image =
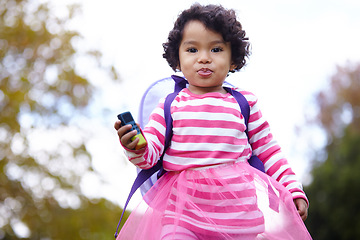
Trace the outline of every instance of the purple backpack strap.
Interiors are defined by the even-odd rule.
[[[163,154],[158,161],[156,165],[149,169],[142,169],[138,174],[134,182],[127,199],[122,212],[121,217],[117,226],[115,234],[115,240],[118,235],[118,231],[123,217],[128,204],[131,198],[138,188],[148,179],[155,173],[158,172],[158,179],[167,172],[163,169],[162,160],[166,150],[169,147],[173,133],[172,128],[172,119],[170,110],[171,104],[175,98],[182,89],[186,87],[187,82],[184,78],[174,75],[171,76],[175,82],[174,92],[168,95],[165,100],[164,105],[164,116],[166,124],[165,142]]]
[[[249,141],[250,139],[248,135],[248,125],[250,114],[250,108],[249,104],[247,100],[240,92],[232,90],[231,88],[225,87],[225,90],[231,94],[236,100],[240,106],[242,115],[244,116],[245,126],[246,124],[246,129],[245,131],[247,135]],[[265,172],[264,164],[263,163],[257,156],[253,154],[248,161],[251,166],[263,172]]]
[[[115,239],[116,239],[118,235],[118,231],[123,217],[128,204],[131,198],[138,188],[148,179],[156,172],[160,170],[162,167],[162,162],[158,162],[156,165],[149,169],[144,169],[141,171],[140,171],[135,180],[128,196],[127,200],[125,204],[119,221],[116,230],[115,235]]]
[[[174,92],[168,95],[165,100],[164,105],[164,115],[166,126],[165,141],[164,150],[162,155],[159,160],[162,165],[163,158],[165,154],[166,148],[167,150],[170,145],[171,139],[172,139],[173,131],[172,132],[173,124],[173,120],[171,116],[171,105],[173,101],[180,91],[184,88],[186,88],[186,84],[189,83],[184,78],[174,75],[171,76],[175,82]],[[167,171],[165,171],[162,166],[158,174],[158,178],[160,178]]]

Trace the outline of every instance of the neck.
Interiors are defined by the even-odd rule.
[[[200,95],[213,92],[217,92],[225,94],[227,93],[225,89],[221,86],[209,87],[199,87],[191,85],[188,86],[189,91],[195,94]]]

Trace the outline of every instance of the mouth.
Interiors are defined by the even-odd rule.
[[[202,77],[208,77],[212,75],[213,71],[210,69],[206,68],[202,68],[198,70],[197,73]]]

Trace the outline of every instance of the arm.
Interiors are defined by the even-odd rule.
[[[303,190],[302,185],[298,180],[295,174],[292,170],[280,147],[273,138],[268,122],[265,121],[258,107],[257,98],[252,94],[248,93],[246,96],[249,102],[250,108],[250,114],[248,127],[249,141],[252,147],[254,154],[258,156],[260,160],[264,163],[265,170],[267,174],[279,182],[290,191],[293,197],[295,205],[297,208],[299,213],[303,220],[307,219],[308,200]]]
[[[135,147],[139,139],[135,139],[132,143],[131,138],[137,134],[134,132],[126,133],[131,127],[127,125],[122,127],[120,121],[115,121],[114,127],[119,137],[121,143],[130,162],[131,162],[138,167],[144,169],[148,169],[156,164],[163,151],[164,147],[165,132],[166,130],[164,117],[163,102],[161,101],[158,106],[153,112],[150,117],[150,121],[149,122],[142,132],[143,135],[146,140],[147,144],[146,146],[140,149],[136,150]]]

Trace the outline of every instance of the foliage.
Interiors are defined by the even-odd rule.
[[[337,66],[337,71],[331,79],[329,88],[317,94],[317,103],[319,107],[317,119],[317,123],[325,130],[330,141],[334,137],[341,137],[346,126],[351,123],[353,130],[360,131],[360,96],[359,92],[360,88],[360,64],[348,63],[345,67]]]
[[[79,54],[98,61],[102,54],[93,50],[88,52],[80,53],[73,46],[82,38],[77,31],[70,30],[69,21],[79,9],[78,5],[69,7],[60,18],[48,4],[29,0],[0,0],[0,153],[0,239],[17,239],[21,238],[38,239],[103,239],[112,234],[121,209],[106,200],[100,199],[95,202],[82,195],[80,185],[82,177],[87,173],[97,174],[91,167],[91,156],[84,145],[88,136],[76,126],[71,124],[76,117],[84,116],[96,90],[87,78],[78,74],[75,66]],[[102,71],[108,72],[110,76],[114,76],[115,71],[114,67],[103,67]],[[54,134],[45,142],[38,139],[45,134]],[[70,136],[58,135],[59,132],[66,134],[72,132]]]
[[[325,150],[326,154],[326,161],[316,161],[312,172],[313,182],[305,188],[310,201],[310,208],[309,217],[306,224],[314,239],[360,239],[360,208],[359,204],[360,194],[357,190],[360,185],[360,175],[357,173],[360,168],[360,97],[358,93],[360,92],[360,64],[349,64],[344,67],[338,67],[337,73],[332,77],[331,81],[330,90],[325,90],[319,93],[317,98],[319,107],[317,122],[327,133],[328,143]]]
[[[307,223],[308,228],[315,239],[360,239],[360,208],[359,204],[360,194],[357,190],[360,185],[360,178],[358,174],[360,167],[360,135],[353,132],[349,129],[346,129],[344,137],[340,141],[335,141],[327,147],[328,157],[324,163],[313,169],[312,174],[314,178],[312,184],[305,189],[310,201],[310,214]]]

